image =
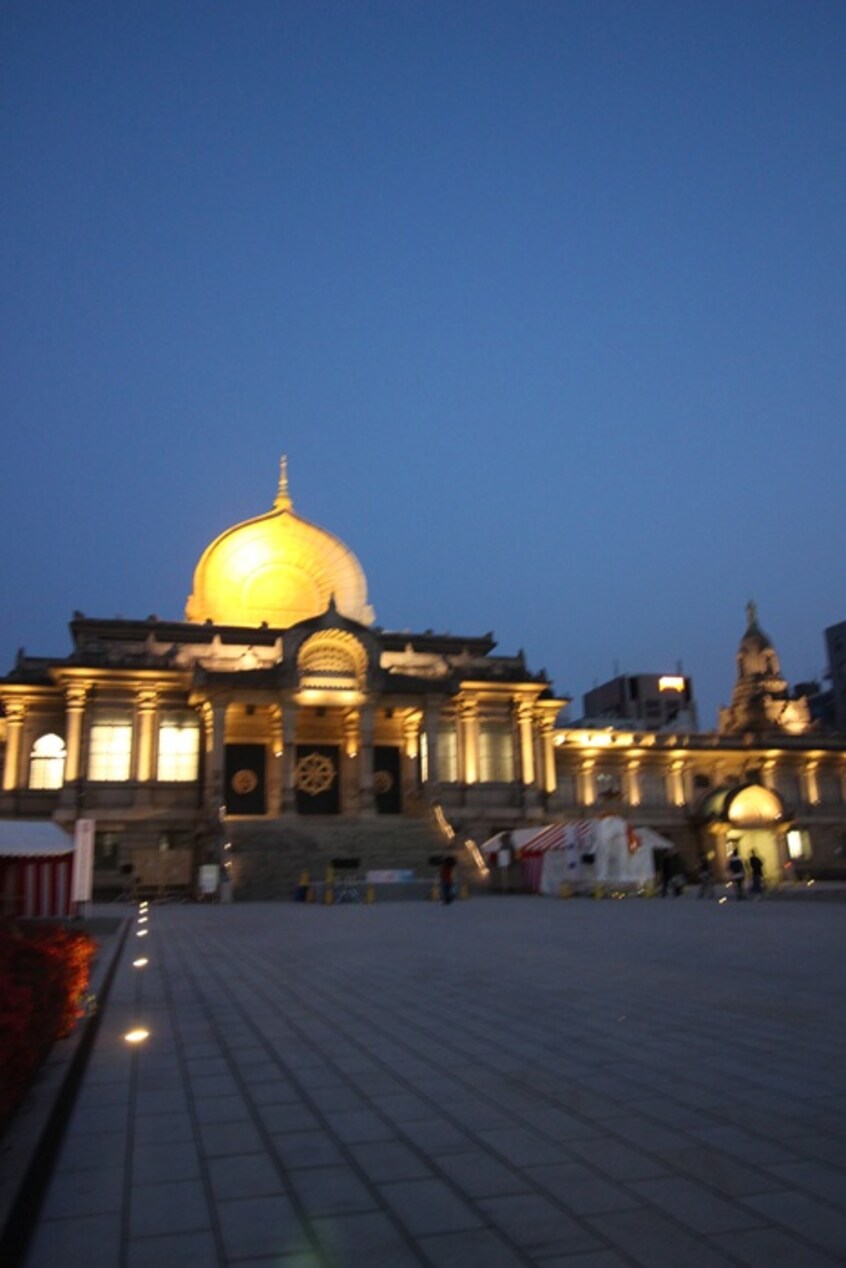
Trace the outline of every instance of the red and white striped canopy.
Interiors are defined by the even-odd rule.
[[[565,823],[555,823],[541,830],[521,847],[521,856],[543,854],[553,850],[559,850],[565,848]]]

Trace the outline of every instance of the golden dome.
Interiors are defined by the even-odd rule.
[[[242,626],[258,626],[264,623],[274,628],[286,628],[301,621],[324,614],[333,599],[339,614],[365,625],[373,624],[375,614],[367,601],[366,577],[355,555],[336,536],[296,515],[288,492],[286,460],[282,459],[278,493],[272,511],[227,529],[206,548],[197,565],[185,614],[187,621]]]

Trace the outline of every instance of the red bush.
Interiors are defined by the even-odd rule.
[[[0,929],[0,1125],[4,1123],[21,1099],[27,1087],[57,1038],[70,1035],[80,1014],[96,944],[87,934],[57,926],[13,924]]]

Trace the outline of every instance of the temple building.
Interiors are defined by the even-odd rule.
[[[21,656],[0,687],[5,716],[2,815],[51,816],[69,827],[79,815],[96,819],[96,876],[101,883],[122,868],[187,880],[200,859],[214,856],[217,836],[229,837],[236,875],[245,891],[284,889],[302,866],[322,865],[328,856],[353,854],[394,867],[421,863],[452,834],[439,793],[482,833],[502,812],[540,818],[555,789],[554,721],[565,701],[554,697],[546,675],[530,673],[522,655],[496,655],[493,635],[459,636],[387,631],[376,625],[361,564],[344,542],[294,512],[284,459],[272,510],[226,530],[213,540],[197,563],[184,621],[101,619],[76,614],[70,625],[74,650],[63,660]]]
[[[545,673],[529,671],[523,653],[500,655],[491,633],[460,635],[388,631],[377,625],[362,566],[343,541],[295,512],[283,459],[275,501],[269,511],[225,530],[211,542],[196,565],[183,620],[72,618],[70,655],[56,658],[21,654],[0,685],[0,818],[52,820],[70,831],[79,818],[94,819],[96,891],[117,890],[128,873],[149,885],[191,888],[201,864],[227,856],[239,898],[288,896],[303,869],[318,875],[333,856],[356,856],[364,867],[426,870],[429,858],[449,842],[469,875],[483,884],[486,872],[476,845],[501,830],[615,813],[676,843],[691,873],[704,853],[720,868],[733,844],[759,849],[771,880],[788,875],[846,876],[846,741],[813,733],[803,701],[790,698],[774,649],[751,608],[737,656],[738,675],[730,707],[721,711],[719,732],[658,730],[639,724],[566,726],[557,722],[567,701],[556,695]]]

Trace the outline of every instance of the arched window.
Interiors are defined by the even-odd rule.
[[[53,733],[48,733],[38,738],[34,743],[30,754],[29,781],[30,789],[44,790],[61,788],[63,784],[66,753],[64,739]]]
[[[367,669],[367,655],[363,645],[352,635],[342,630],[313,634],[301,647],[297,657],[300,688],[335,689],[357,689],[363,684]]]

